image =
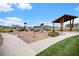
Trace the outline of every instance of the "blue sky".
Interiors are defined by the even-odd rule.
[[[51,21],[52,21],[65,14],[76,15],[74,16],[79,16],[79,4],[75,3],[69,3],[71,4],[67,3],[37,3],[29,4],[25,3],[27,4],[23,3],[25,4],[21,3],[16,4],[16,3],[13,4],[9,3],[11,4],[5,3],[7,4],[0,4],[0,25],[10,25],[14,24],[19,25],[23,25],[24,21],[25,23],[26,21],[28,26],[40,25],[40,23],[44,23],[48,25],[52,25]],[[76,21],[77,22],[79,22],[78,19],[79,21],[79,17]]]

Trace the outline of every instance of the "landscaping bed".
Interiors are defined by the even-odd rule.
[[[40,32],[36,32],[34,37],[34,32],[32,31],[27,31],[29,32],[24,31],[23,32],[19,32],[19,37],[27,43],[31,43],[36,41],[44,39],[49,37],[48,34],[48,32],[44,32],[46,33],[42,32],[44,33]]]

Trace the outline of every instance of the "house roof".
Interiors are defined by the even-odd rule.
[[[64,19],[64,22],[77,18],[77,16],[74,16],[65,14],[65,15],[62,16],[51,22],[54,23],[60,23],[60,20]]]

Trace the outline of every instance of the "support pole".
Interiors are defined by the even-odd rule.
[[[70,31],[72,31],[72,27],[71,20],[70,21]]]
[[[74,18],[72,21],[72,27],[74,27]]]
[[[74,18],[72,21],[72,27],[71,32],[73,30],[74,24]]]
[[[74,26],[74,19],[71,21],[70,19],[70,30],[71,32]]]
[[[60,19],[60,30],[63,31],[63,26],[64,18],[62,19]]]

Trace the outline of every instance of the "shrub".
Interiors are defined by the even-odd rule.
[[[19,29],[19,31],[29,31],[24,29],[23,29]]]
[[[32,28],[29,30],[33,31],[34,35],[35,38],[36,35],[34,34],[40,30],[38,29]]]
[[[13,30],[11,29],[1,29],[0,32],[13,32]]]
[[[54,37],[59,35],[59,33],[57,32],[50,32],[49,31],[48,36]]]
[[[13,32],[13,30],[8,31],[11,32]]]
[[[32,31],[34,31],[34,28],[29,29]]]

